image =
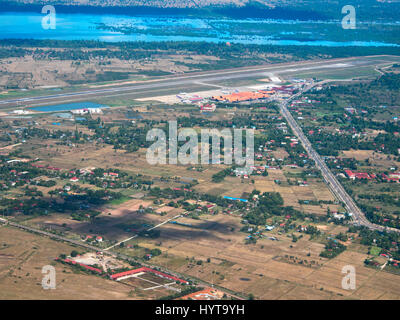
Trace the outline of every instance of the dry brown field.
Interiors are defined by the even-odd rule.
[[[8,58],[0,60],[0,70],[2,75],[0,77],[0,87],[12,86],[17,85],[21,88],[44,88],[65,87],[70,85],[72,81],[80,81],[86,84],[89,76],[96,80],[95,75],[107,72],[129,72],[135,75],[142,70],[147,71],[156,70],[173,73],[180,73],[189,71],[195,69],[179,63],[200,64],[205,63],[217,59],[211,56],[195,55],[187,56],[183,55],[181,56],[171,55],[146,61],[142,60],[133,60],[107,59],[108,65],[102,64],[100,60],[96,59],[91,59],[87,61],[83,61],[78,65],[74,60],[40,59],[36,59],[32,56],[27,56],[19,58]],[[134,83],[136,79],[129,80],[122,80],[121,83]],[[137,80],[142,80],[146,78],[145,76],[136,75]],[[64,49],[50,49],[62,51]],[[92,49],[84,49],[89,51]],[[45,50],[50,48],[43,48]]]
[[[381,153],[375,152],[372,150],[350,150],[346,151],[344,151],[340,152],[342,153],[344,157],[355,158],[356,160],[363,161],[369,159],[369,160],[372,165],[377,165],[378,167],[387,168],[393,166],[399,166],[400,164],[399,162],[392,159],[393,158],[389,159],[387,155]]]
[[[169,293],[164,291],[160,295],[151,291],[132,290],[132,288],[113,281],[74,270],[70,266],[57,263],[53,259],[62,254],[68,254],[73,250],[81,250],[66,244],[54,241],[50,239],[15,229],[1,226],[0,231],[0,299],[72,299],[76,300],[85,299],[101,300],[106,299],[145,299],[158,298]],[[43,290],[42,285],[42,266],[53,265],[56,271],[56,290]]]
[[[361,253],[350,248],[339,256],[331,260],[319,257],[324,245],[308,240],[308,235],[294,243],[284,235],[275,235],[280,241],[272,241],[268,239],[258,240],[257,244],[246,245],[244,242],[245,234],[237,232],[241,228],[240,219],[224,215],[203,217],[200,221],[187,218],[178,219],[180,223],[191,223],[193,227],[188,227],[168,224],[161,227],[161,237],[155,240],[140,239],[137,243],[150,249],[156,247],[162,250],[163,255],[152,259],[153,263],[158,264],[203,280],[211,282],[237,292],[252,293],[258,298],[267,299],[374,299],[389,297],[393,299],[400,299],[400,292],[398,287],[398,276],[364,267],[363,261],[367,257],[367,253]],[[341,284],[343,276],[341,269],[347,265],[352,265],[356,267],[357,281],[357,290],[351,291],[342,289]],[[276,258],[293,255],[299,260],[315,261],[319,267],[310,267],[303,264],[292,264]],[[342,232],[345,228],[341,226],[329,227],[325,230],[332,234]],[[381,283],[377,285],[377,279],[381,279]],[[201,265],[196,264],[198,260],[202,261]],[[391,286],[390,281],[397,282]],[[231,231],[232,226],[236,231]]]

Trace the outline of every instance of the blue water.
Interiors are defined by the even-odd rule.
[[[110,42],[133,41],[187,41],[226,42],[249,44],[285,45],[336,46],[399,46],[399,44],[387,42],[383,40],[375,41],[337,41],[330,39],[328,35],[315,41],[308,39],[278,39],[283,35],[296,35],[292,32],[277,31],[272,34],[259,35],[249,34],[231,34],[228,25],[245,23],[246,24],[283,24],[288,25],[305,23],[300,21],[258,20],[250,19],[234,20],[230,19],[220,20],[203,20],[198,18],[184,17],[129,16],[93,14],[57,14],[56,29],[43,29],[41,22],[44,14],[30,12],[12,13],[0,13],[0,39],[44,39],[67,40],[96,40]],[[99,24],[116,27],[134,27],[134,33],[127,34],[97,28]],[[314,21],[307,24],[314,23],[316,29],[322,29],[326,26],[339,23],[330,21]],[[182,35],[167,32],[169,27],[173,30],[181,30]],[[299,30],[298,35],[306,33]]]
[[[61,104],[48,106],[34,107],[29,108],[30,110],[37,111],[45,112],[62,111],[66,111],[82,109],[87,108],[108,108],[108,106],[91,102],[78,102],[80,103],[75,103]]]

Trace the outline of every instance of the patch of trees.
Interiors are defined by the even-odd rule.
[[[231,174],[232,173],[232,169],[231,168],[227,168],[213,175],[212,176],[212,180],[214,183],[218,183],[223,181],[225,177]]]
[[[51,187],[55,186],[57,183],[53,180],[40,180],[35,183],[35,184],[39,186],[46,187],[50,188]]]
[[[248,214],[246,214],[245,218],[250,224],[257,225],[265,225],[267,218],[272,215],[276,215],[279,216],[294,210],[293,208],[289,207],[283,207],[284,202],[279,192],[267,192],[259,195],[257,202],[256,207],[251,210]]]
[[[334,240],[330,239],[326,245],[325,244],[325,248],[320,254],[320,256],[323,257],[331,259],[335,257],[341,253],[346,250],[347,247],[340,243]]]
[[[359,235],[361,239],[360,243],[367,246],[371,246],[372,245],[377,246],[387,251],[390,251],[395,259],[400,259],[400,250],[399,246],[400,240],[400,234],[393,232],[371,230],[365,227],[360,227],[359,231]]]

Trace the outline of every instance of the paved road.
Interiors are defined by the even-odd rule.
[[[300,92],[296,94],[289,99],[280,104],[281,113],[286,119],[289,125],[304,147],[309,155],[315,162],[317,168],[319,168],[325,180],[329,187],[338,199],[343,202],[348,212],[352,213],[352,217],[355,225],[365,226],[373,230],[392,231],[400,233],[399,229],[389,228],[374,224],[368,220],[349,194],[345,190],[341,184],[325,163],[318,153],[314,150],[310,142],[303,132],[301,128],[294,119],[287,107],[290,102],[309,90],[317,84],[312,84],[305,88]]]
[[[332,68],[344,68],[354,66],[363,66],[374,65],[385,62],[384,58],[376,57],[355,58],[293,63],[253,67],[194,74],[189,76],[182,76],[136,84],[131,86],[120,86],[104,89],[96,89],[45,96],[4,100],[0,100],[0,107],[11,107],[32,104],[41,105],[50,104],[54,102],[81,101],[93,97],[139,93],[146,91],[147,97],[156,96],[160,88],[180,88],[190,84],[200,84],[204,86],[204,82],[208,82],[226,80],[246,78],[274,73],[279,74],[301,72],[307,70],[320,70]],[[363,225],[375,230],[385,230],[384,227],[370,223],[323,161],[313,148],[300,127],[287,109],[288,103],[313,87],[311,86],[281,104],[281,111],[287,120],[290,126],[320,170],[326,182],[337,198],[345,204],[347,211],[353,213],[354,224]],[[15,227],[52,238],[60,241],[64,241],[94,251],[102,251],[102,249],[74,240],[19,224],[0,218],[0,222]],[[104,254],[134,262],[139,262],[131,257],[111,251],[103,251]],[[186,277],[179,274],[157,266],[161,270],[182,277]],[[210,284],[199,279],[195,279],[201,284],[210,286]],[[140,262],[143,265],[152,268],[156,266]],[[392,231],[400,232],[398,229],[385,228]]]
[[[160,94],[161,90],[179,90],[176,92],[181,92],[187,90],[194,92],[206,88],[207,83],[213,82],[208,89],[215,87],[218,82],[236,79],[247,79],[260,76],[267,77],[271,74],[293,74],[311,71],[316,71],[338,69],[344,69],[353,67],[368,66],[375,66],[391,59],[397,60],[395,57],[381,56],[371,56],[369,57],[357,57],[338,59],[311,61],[303,61],[280,64],[255,66],[215,71],[194,73],[189,75],[181,75],[160,79],[140,82],[126,86],[116,85],[111,87],[103,88],[94,88],[76,92],[69,92],[50,95],[0,100],[0,107],[4,108],[19,107],[23,107],[29,105],[37,106],[42,105],[75,101],[82,101],[102,97],[107,97],[128,95],[133,98],[155,97],[161,95],[166,95],[166,93]]]

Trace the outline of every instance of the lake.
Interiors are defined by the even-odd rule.
[[[0,39],[44,39],[67,40],[96,40],[108,42],[137,41],[189,41],[226,42],[248,44],[282,45],[337,46],[374,46],[378,47],[389,46],[400,46],[400,40],[398,36],[400,29],[400,23],[386,23],[377,24],[359,23],[357,30],[342,30],[340,21],[302,21],[290,20],[246,19],[217,19],[203,19],[187,16],[153,16],[149,15],[135,16],[96,14],[59,13],[56,17],[56,29],[43,29],[41,20],[46,15],[34,12],[1,12],[0,17]]]
[[[46,106],[44,106],[27,108],[33,111],[49,112],[58,111],[68,111],[81,109],[90,108],[109,108],[108,106],[96,103],[90,102],[81,102],[77,103],[59,104],[56,105]]]

